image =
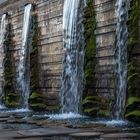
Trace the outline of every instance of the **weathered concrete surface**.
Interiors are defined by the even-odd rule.
[[[75,137],[80,138],[85,138],[83,137],[87,138],[86,137],[90,138],[88,137],[94,138],[101,137],[99,136],[104,134],[103,133],[91,132],[84,132],[80,133],[73,133],[68,136],[74,137],[77,138]]]
[[[11,16],[11,22],[13,26],[14,39],[15,43],[15,47],[11,50],[13,54],[14,58],[13,64],[17,73],[17,67],[19,59],[19,50],[21,46],[21,38],[23,22],[23,13],[24,5],[28,3],[32,3],[36,5],[36,9],[35,13],[37,13],[38,17],[38,24],[40,29],[39,48],[39,60],[40,67],[39,71],[40,81],[40,86],[39,88],[41,92],[47,95],[48,99],[48,104],[50,107],[58,105],[59,99],[58,101],[61,84],[62,65],[63,51],[63,31],[62,26],[63,6],[64,0],[8,0],[7,3],[0,4],[0,15],[6,12]],[[116,90],[115,67],[116,69],[115,62],[115,34],[116,26],[115,3],[116,1],[112,0],[94,0],[94,3],[96,11],[96,32],[95,30],[97,45],[96,57],[97,59],[96,72],[96,76],[97,82],[95,87],[96,91],[101,97],[110,98],[114,98]],[[137,56],[138,60],[140,55],[139,47],[134,51],[138,54]],[[140,22],[139,25],[140,27]],[[140,30],[139,33],[140,35]]]
[[[114,138],[112,139],[119,138],[133,138],[138,137],[138,134],[134,133],[113,133],[111,134],[107,134],[100,136],[103,138]]]
[[[0,4],[0,16],[4,13],[8,13],[10,16],[10,22],[12,22],[14,38],[13,36],[14,44],[14,48],[12,48],[11,53],[12,51],[14,57],[13,62],[13,66],[15,70],[15,73],[19,73],[18,72],[19,52],[20,47],[21,48],[23,20],[23,16],[24,8],[25,4],[30,3],[36,5],[35,12],[31,13],[33,14],[37,14],[38,18],[37,19],[40,32],[39,45],[39,60],[37,60],[39,63],[39,78],[40,76],[39,83],[40,83],[39,90],[47,96],[48,100],[48,105],[51,109],[52,106],[57,106],[59,103],[58,96],[59,98],[59,93],[61,85],[62,62],[63,52],[63,35],[62,22],[63,8],[63,4],[64,0],[11,0],[7,0],[9,1],[2,3],[4,4]]]
[[[61,85],[62,64],[63,52],[63,31],[62,26],[63,6],[64,0],[21,0],[23,1],[15,0],[10,0],[6,3],[0,4],[0,15],[3,13],[8,12],[9,15],[11,15],[11,21],[13,28],[15,47],[11,51],[13,52],[14,60],[13,64],[16,72],[18,71],[17,67],[19,60],[19,50],[21,46],[21,40],[23,21],[23,15],[24,5],[28,3],[32,3],[36,5],[36,9],[35,13],[37,13],[38,17],[38,24],[40,29],[39,48],[39,63],[40,67],[39,72],[40,82],[40,86],[39,88],[41,92],[47,95],[48,99],[48,106],[56,106],[59,102],[58,98]],[[113,97],[115,92],[115,81],[114,77],[115,61],[114,59],[115,49],[114,45],[115,41],[115,27],[116,22],[115,17],[115,1],[107,0],[95,0],[94,2],[96,10],[96,32],[95,30],[97,45],[97,51],[96,58],[97,56],[96,75],[97,82],[96,85],[96,91],[100,96],[108,98],[109,96]]]
[[[115,38],[116,24],[115,5],[115,1],[111,0],[95,0],[94,3],[96,11],[96,32],[95,30],[96,39],[97,51],[96,56],[97,60],[96,69],[96,77],[97,81],[96,86],[96,91],[99,96],[106,98],[112,98],[114,97],[115,89],[116,89],[115,84],[115,76],[114,78],[115,70]]]

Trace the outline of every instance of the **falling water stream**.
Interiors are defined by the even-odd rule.
[[[0,72],[0,108],[3,108],[2,101],[3,92],[4,78],[4,66],[3,68],[4,60],[4,46],[3,42],[4,44],[4,39],[6,31],[7,19],[7,18],[6,14],[3,14],[2,16],[0,30],[0,58],[1,56],[0,61],[0,69],[1,67]]]
[[[29,81],[26,76],[26,67],[25,67],[27,55],[28,38],[29,29],[30,25],[31,14],[32,6],[33,5],[29,4],[27,5],[26,6],[24,12],[23,28],[22,31],[22,44],[21,48],[19,52],[20,60],[19,59],[18,73],[19,71],[18,80],[19,88],[22,94],[23,102],[23,108],[28,109],[28,105],[29,89]]]
[[[64,52],[63,69],[64,67],[62,80],[61,99],[62,109],[62,113],[69,113],[71,112],[79,114],[81,110],[81,103],[83,88],[83,72],[84,60],[84,56],[83,49],[84,51],[83,32],[83,27],[81,23],[82,16],[79,14],[83,12],[79,12],[80,8],[80,5],[81,1],[79,0],[65,0],[64,6],[63,17],[64,40],[65,43],[64,48]]]
[[[130,0],[117,0],[116,4],[117,8],[116,10],[117,18],[117,27],[116,31],[117,39],[117,54],[116,58],[117,66],[117,73],[118,87],[118,91],[116,97],[115,111],[114,114],[115,119],[123,119],[125,108],[126,95],[127,77],[127,49],[128,31],[127,27],[128,13],[130,5]]]

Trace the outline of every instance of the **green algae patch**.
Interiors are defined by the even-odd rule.
[[[133,116],[135,117],[140,117],[140,110],[135,110],[137,111],[133,111],[125,115],[126,118]],[[140,119],[140,118],[139,118],[139,119]]]
[[[127,101],[126,107],[130,107],[129,106],[139,102],[140,104],[140,98],[136,97],[129,97]]]
[[[128,120],[140,123],[140,110],[135,110],[131,112],[125,114],[125,116]]]
[[[12,93],[8,93],[7,97],[6,95],[5,103],[6,107],[13,108],[19,108],[20,107],[20,103],[18,101],[20,97],[21,96],[16,95],[18,94]]]
[[[38,26],[37,19],[37,15],[34,15],[33,20],[33,26],[34,24],[32,31],[33,29],[33,34],[31,47],[30,60],[30,91],[31,93],[36,92],[38,92],[39,82],[39,62],[38,55],[38,51],[39,41],[38,43],[40,31]]]
[[[128,41],[128,69],[127,86],[127,96],[125,114],[125,118],[126,118],[131,121],[138,122],[140,122],[140,105],[139,107],[140,101],[140,80],[140,72],[139,59],[137,54],[137,50],[138,50],[140,45],[139,40],[139,21],[140,9],[140,5],[139,0],[132,0],[131,2],[129,14],[128,27],[129,34]]]
[[[96,56],[96,38],[94,32],[94,31],[96,27],[96,22],[95,17],[96,15],[92,0],[88,0],[87,2],[87,6],[84,9],[84,14],[85,22],[84,20],[85,34],[85,56],[84,73],[84,88],[83,103],[83,110],[86,115],[90,115],[94,117],[96,116],[99,110],[100,102],[100,98],[97,96],[95,91],[94,88],[96,84],[95,74]]]
[[[39,86],[39,65],[38,52],[39,40],[40,30],[38,26],[37,19],[37,15],[35,14],[32,18],[33,25],[32,29],[33,31],[31,47],[30,58],[30,89],[29,104],[29,108],[33,110],[46,110],[47,104],[46,106],[46,102],[47,98],[44,96],[45,95],[41,93],[38,88]]]
[[[131,1],[131,4],[129,18],[128,22],[129,36],[128,44],[129,44],[128,50],[131,51],[135,46],[136,45],[138,44],[138,40],[139,28],[138,26],[139,22],[139,16],[140,12],[139,9],[140,11],[139,4],[139,0],[135,0]]]
[[[111,112],[108,110],[99,110],[98,115],[98,116],[103,117],[110,117],[111,116]]]
[[[98,116],[106,117],[111,116],[110,110],[111,110],[112,101],[109,99],[103,99],[101,96],[97,95],[95,88],[96,84],[95,72],[96,60],[96,35],[94,34],[96,27],[96,15],[95,8],[93,2],[93,0],[87,0],[87,5],[84,9],[84,14],[85,22],[84,20],[85,34],[85,44],[86,42],[85,49],[85,55],[84,74],[84,86],[83,103],[82,101],[83,109],[84,113],[93,117],[100,117]]]
[[[34,92],[30,95],[29,99],[29,103],[30,109],[35,110],[46,110],[47,105],[46,104],[46,98],[43,94],[35,92]]]
[[[38,111],[46,110],[46,105],[42,103],[33,103],[35,104],[30,104],[30,108],[33,110]]]

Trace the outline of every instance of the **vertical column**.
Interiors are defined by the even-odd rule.
[[[96,86],[96,92],[102,97],[106,98],[110,98],[114,97],[115,89],[115,75],[114,77],[115,71],[115,35],[116,27],[115,8],[115,1],[105,0],[104,1],[100,0],[95,0],[94,5],[95,5],[96,13],[96,31],[95,29],[96,41],[97,50],[96,57],[97,61],[96,68],[96,77],[97,81]]]

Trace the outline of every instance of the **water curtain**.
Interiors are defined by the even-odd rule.
[[[1,78],[0,83],[0,109],[2,106],[2,99],[3,93],[4,79],[4,56],[5,58],[4,49],[4,43],[3,45],[4,42],[6,30],[7,23],[8,19],[7,21],[7,15],[5,14],[3,14],[1,19],[0,34],[0,57],[1,55],[0,64],[0,70],[1,68],[0,75],[0,80]]]
[[[61,97],[62,113],[67,113],[71,112],[76,113],[80,113],[81,109],[81,103],[83,88],[83,72],[84,60],[84,56],[83,49],[84,51],[83,32],[82,20],[82,15],[80,15],[80,7],[81,1],[79,0],[65,0],[64,6],[63,17],[64,40],[64,49],[63,72],[62,82]],[[82,3],[83,5],[85,4],[83,3]]]
[[[22,34],[22,44],[21,48],[19,52],[19,57],[20,55],[18,70],[19,74],[18,77],[18,81],[19,89],[22,94],[22,98],[23,102],[22,104],[23,108],[28,109],[28,105],[29,89],[30,91],[29,86],[29,81],[26,77],[26,67],[25,67],[27,55],[28,53],[27,54],[28,47],[27,49],[28,45],[28,35],[30,26],[32,6],[33,5],[29,4],[25,6],[24,15],[23,25]]]
[[[127,22],[128,20],[128,13],[130,6],[130,0],[117,0],[116,5],[117,24],[116,34],[117,38],[117,45],[116,43],[117,51],[116,59],[117,65],[117,74],[118,88],[116,98],[115,110],[114,115],[115,119],[123,119],[125,108],[126,96],[127,78],[127,50],[128,32]]]

